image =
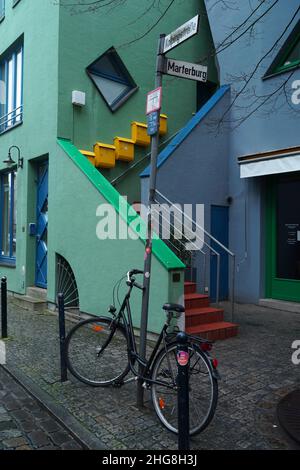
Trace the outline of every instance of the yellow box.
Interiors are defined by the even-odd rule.
[[[132,122],[131,127],[131,136],[134,143],[140,146],[146,146],[150,145],[150,137],[147,133],[147,125],[143,123],[136,122]]]
[[[160,117],[160,121],[159,134],[161,135],[163,135],[167,134],[168,129],[167,122],[167,115],[163,114],[161,114]]]
[[[116,160],[120,160],[128,162],[130,162],[134,160],[134,142],[133,140],[120,137],[115,137],[114,141],[114,145],[116,149]]]
[[[88,159],[93,166],[95,166],[96,161],[95,154],[96,153],[84,150],[80,150],[81,153],[88,158]]]
[[[115,146],[106,144],[99,142],[97,142],[94,146],[94,150],[96,159],[95,166],[98,168],[111,168],[115,167],[116,151]]]

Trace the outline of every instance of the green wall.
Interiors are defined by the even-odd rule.
[[[15,269],[1,266],[1,275],[7,275],[9,290],[24,294],[27,286],[34,285],[36,241],[28,233],[28,223],[36,221],[36,166],[41,159],[49,158],[48,300],[55,302],[55,257],[57,252],[66,258],[74,270],[78,285],[82,311],[93,313],[103,313],[110,302],[113,283],[127,270],[134,266],[143,267],[144,246],[141,241],[117,241],[101,243],[96,236],[96,208],[105,199],[56,143],[57,136],[71,139],[78,148],[90,148],[99,139],[111,144],[115,135],[130,137],[130,124],[132,120],[145,121],[145,94],[154,87],[155,58],[159,33],[171,31],[203,9],[203,1],[176,1],[164,19],[143,39],[125,47],[120,46],[142,34],[155,20],[155,11],[138,19],[148,2],[131,0],[113,10],[81,15],[71,14],[70,10],[49,0],[21,0],[14,9],[6,1],[6,18],[0,25],[0,56],[19,36],[24,35],[24,113],[23,124],[0,136],[0,154],[6,157],[9,146],[18,145],[24,158],[24,168],[17,171],[17,261]],[[139,87],[139,91],[113,115],[86,74],[85,68],[111,46],[115,46]],[[185,124],[195,110],[196,86],[194,82],[169,77],[164,79],[163,111],[169,116],[169,137]],[[173,284],[171,271],[156,258],[153,262],[153,278],[151,296],[150,330],[157,331],[164,319],[160,306],[167,300],[177,302],[183,299],[183,283]],[[188,61],[197,61],[208,47],[211,38],[206,19],[202,16],[200,34],[174,51],[171,56]],[[123,194],[129,194],[131,200],[140,198],[139,173],[143,166],[135,170],[130,178],[124,179],[117,189]],[[87,106],[80,110],[74,109],[71,103],[71,92],[76,89],[87,93]],[[140,293],[136,292],[134,303],[135,324],[139,326],[140,306]],[[114,171],[106,172],[105,176],[112,178],[128,167],[124,164]],[[141,158],[146,152],[139,151],[136,158]],[[163,0],[162,9],[169,3]],[[0,162],[0,171],[5,166]]]
[[[107,182],[103,182],[98,172],[91,167],[73,146],[66,144],[67,148],[64,152],[58,144],[56,148],[56,163],[52,171],[52,176],[56,183],[55,196],[52,200],[51,210],[52,216],[49,228],[49,272],[48,299],[54,301],[55,295],[55,252],[66,258],[72,267],[78,286],[81,311],[100,315],[107,314],[107,308],[112,302],[113,285],[129,270],[133,268],[143,269],[144,255],[144,243],[140,240],[99,240],[96,235],[96,226],[99,220],[96,216],[96,210],[100,204],[107,204],[114,195],[114,191]],[[158,333],[165,319],[161,306],[167,301],[180,302],[183,298],[183,275],[182,264],[174,255],[161,241],[157,240],[155,249],[162,259],[153,256],[151,291],[151,297],[149,311],[149,331]],[[133,317],[135,326],[139,327],[140,323],[141,303],[141,294],[140,290],[135,290],[132,297]],[[181,282],[174,283],[171,276],[173,269],[167,270],[162,261],[167,263],[171,267],[181,274]],[[127,288],[124,281],[119,295],[121,299]],[[108,198],[103,197],[102,193],[107,194]]]
[[[28,222],[35,222],[35,195],[36,197],[34,159],[48,154],[56,134],[57,124],[58,62],[58,43],[59,7],[54,5],[53,0],[21,0],[14,9],[11,0],[7,0],[5,20],[0,24],[0,56],[19,36],[24,35],[24,84],[23,88],[24,100],[24,111],[23,124],[5,133],[0,136],[0,171],[6,168],[2,162],[7,156],[8,149],[12,144],[20,147],[22,156],[25,160],[23,169],[19,169],[17,177],[17,260],[15,269],[0,266],[1,274],[8,276],[8,289],[22,293],[27,285],[34,285],[35,242],[28,234]],[[12,158],[18,157],[14,152]]]
[[[72,140],[77,147],[92,150],[93,143],[100,141],[112,144],[114,136],[131,137],[130,123],[134,120],[145,122],[145,105],[147,92],[154,88],[156,55],[159,34],[163,32],[167,34],[198,13],[202,13],[199,34],[169,53],[169,57],[195,62],[204,57],[213,45],[203,0],[176,0],[165,16],[152,31],[143,38],[138,40],[154,24],[161,14],[155,7],[147,14],[143,14],[150,2],[138,0],[129,0],[114,8],[104,7],[94,12],[78,13],[79,9],[74,9],[63,5],[71,2],[61,2],[60,17],[59,80],[58,127],[58,136]],[[86,67],[112,46],[115,47],[139,87],[138,91],[115,113],[111,112],[96,88],[86,73]],[[162,112],[168,115],[169,136],[178,131],[191,117],[196,110],[196,82],[165,76]],[[140,183],[138,174],[149,163],[145,161],[141,166],[127,176],[118,187],[122,194],[127,194],[131,202],[140,200]],[[82,109],[74,109],[71,103],[72,90],[85,91],[87,99],[86,106]],[[116,168],[102,171],[110,180],[126,170],[129,165],[118,162]],[[214,62],[210,58],[209,77],[212,81],[217,81],[217,72]],[[151,148],[136,152],[136,162]],[[170,3],[165,0],[160,3],[162,12]]]

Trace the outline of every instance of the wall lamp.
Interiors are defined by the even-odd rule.
[[[18,153],[18,158],[17,167],[19,168],[23,168],[23,164],[24,160],[25,159],[21,158],[21,152],[19,147],[14,145],[9,148],[8,153],[7,159],[3,161],[9,168],[17,164],[16,163],[12,158],[11,155],[11,151],[14,149],[16,149]]]

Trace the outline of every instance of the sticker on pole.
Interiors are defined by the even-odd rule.
[[[186,351],[179,351],[177,354],[177,360],[178,364],[182,366],[186,366],[188,364],[189,360],[189,353]]]
[[[147,94],[147,102],[146,113],[147,115],[158,111],[161,109],[162,95],[162,87],[159,87],[152,91]]]
[[[6,363],[6,346],[4,342],[0,340],[0,365],[5,365]]]

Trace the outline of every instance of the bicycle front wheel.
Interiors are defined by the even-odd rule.
[[[216,379],[212,374],[211,368],[207,356],[191,344],[189,347],[190,360],[189,373],[189,394],[190,436],[194,435],[202,431],[208,426],[214,415],[217,403],[218,391],[218,384]],[[152,380],[164,383],[164,385],[153,383],[151,389],[152,399],[155,411],[162,424],[171,432],[178,433],[178,416],[177,393],[177,344],[171,344],[165,349],[161,350],[154,363],[152,374]]]
[[[113,319],[105,317],[100,317],[82,321],[73,327],[66,338],[66,351],[67,365],[71,373],[79,380],[89,385],[96,386],[106,386],[120,382],[128,373],[130,368],[129,364],[126,332],[121,325],[116,324]]]

